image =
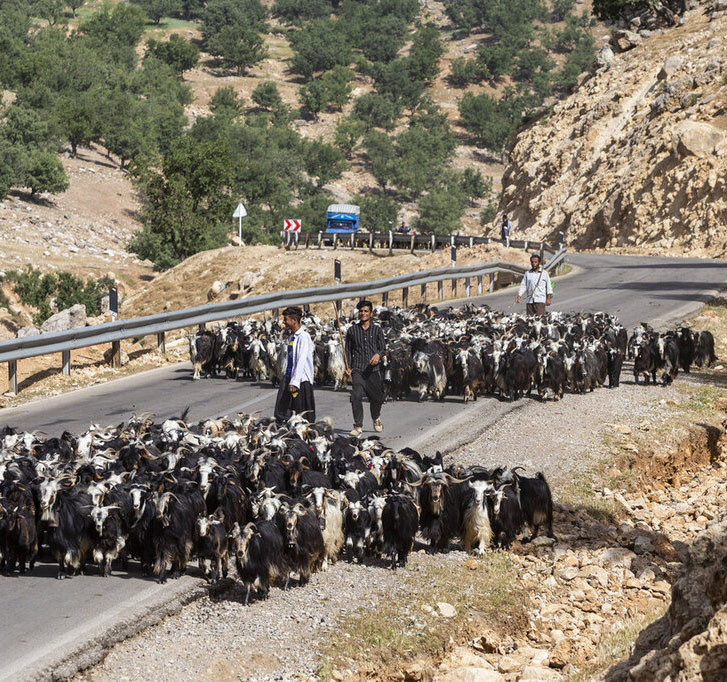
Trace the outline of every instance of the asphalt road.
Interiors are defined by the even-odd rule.
[[[35,677],[43,665],[94,637],[101,642],[106,632],[147,602],[197,582],[188,577],[172,586],[157,586],[134,573],[117,573],[106,580],[92,574],[60,582],[53,579],[55,567],[40,564],[30,577],[0,577],[0,599],[4,616],[0,624],[0,679]],[[66,429],[76,433],[92,423],[115,425],[135,413],[152,412],[160,419],[181,414],[189,406],[189,420],[239,412],[272,413],[276,393],[267,386],[223,379],[192,381],[190,363],[182,363],[0,412],[0,426],[6,423],[24,430],[41,430],[53,436]],[[720,261],[583,255],[571,255],[568,261],[578,267],[574,273],[555,280],[553,310],[614,312],[629,329],[643,320],[662,328],[693,313],[727,282],[727,263]],[[413,446],[428,452],[452,448],[471,439],[517,406],[486,398],[464,406],[459,398],[448,398],[442,403],[398,402],[384,406],[385,442],[393,447]],[[351,417],[348,391],[316,390],[317,415],[331,415],[342,432],[350,429]],[[507,311],[515,311],[515,289],[511,289],[469,300]]]

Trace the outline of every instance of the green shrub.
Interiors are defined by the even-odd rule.
[[[109,287],[113,286],[114,282],[106,276],[96,280],[90,278],[85,281],[69,272],[63,271],[56,274],[42,272],[29,265],[24,270],[7,272],[7,280],[13,283],[13,289],[23,305],[35,307],[38,311],[33,318],[35,325],[40,325],[52,315],[51,300],[54,296],[57,310],[64,310],[76,304],[84,304],[87,316],[95,316],[101,313],[101,300],[108,292]]]

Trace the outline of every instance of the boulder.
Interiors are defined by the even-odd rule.
[[[225,284],[220,281],[214,281],[207,293],[208,302],[218,297],[226,288]]]
[[[49,318],[40,326],[40,333],[51,333],[69,330],[86,326],[87,322],[86,310],[84,304],[77,304],[67,309],[60,311]]]
[[[723,131],[708,123],[689,120],[683,120],[674,128],[672,139],[672,148],[675,155],[679,158],[684,158],[690,156],[704,157],[713,155],[724,141],[725,135]]]
[[[666,59],[662,67],[657,76],[657,80],[666,80],[670,78],[683,67],[683,58],[678,55],[672,55]]]
[[[613,63],[615,59],[615,55],[610,45],[606,43],[599,51],[596,57],[596,63],[599,68],[607,68]]]
[[[17,330],[16,334],[17,338],[21,338],[39,335],[40,331],[36,327],[32,326],[24,326]]]
[[[616,30],[611,39],[611,44],[613,45],[617,52],[625,52],[639,46],[643,41],[642,37],[639,34],[629,30]]]

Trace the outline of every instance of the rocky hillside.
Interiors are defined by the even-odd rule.
[[[532,238],[552,238],[561,230],[569,243],[579,248],[606,248],[612,250],[637,246],[648,251],[701,256],[721,256],[727,249],[727,196],[725,184],[727,162],[727,3],[717,0],[688,11],[675,28],[653,32],[617,31],[598,56],[599,68],[572,94],[518,135],[503,182],[502,206]]]

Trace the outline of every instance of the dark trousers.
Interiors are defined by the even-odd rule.
[[[546,312],[546,303],[526,303],[526,313],[529,315],[544,315]]]
[[[362,403],[364,395],[369,399],[371,415],[373,422],[380,417],[382,404],[384,399],[383,394],[383,386],[380,372],[377,370],[366,370],[363,372],[356,370],[352,370],[352,389],[351,398],[354,426],[363,426],[363,405]]]
[[[310,422],[316,421],[313,388],[310,382],[304,381],[299,388],[297,396],[294,399],[289,390],[289,379],[283,379],[280,385],[276,401],[274,415],[276,420],[281,423],[285,421],[294,413],[303,415]]]

